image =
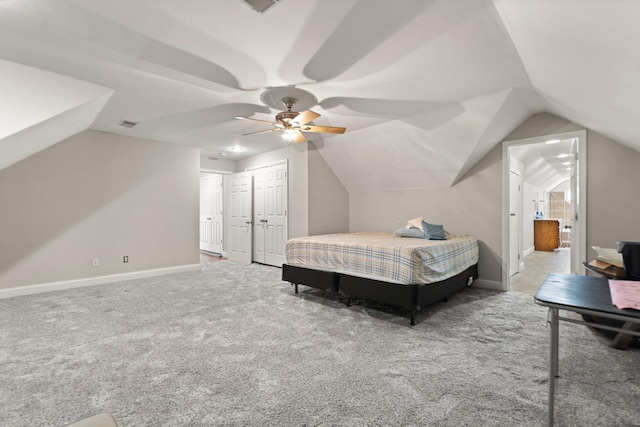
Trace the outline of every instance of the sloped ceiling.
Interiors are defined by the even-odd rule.
[[[300,100],[293,110],[312,109],[322,115],[313,124],[347,127],[345,135],[307,134],[349,192],[451,186],[526,118],[538,112],[548,112],[573,121],[640,151],[638,134],[640,119],[640,28],[633,21],[640,13],[640,2],[601,0],[492,0],[282,0],[262,15],[252,10],[241,0],[55,0],[0,0],[0,58],[114,90],[89,127],[93,129],[200,147],[202,155],[235,159],[286,146],[279,134],[240,135],[266,128],[258,123],[233,119],[237,115],[272,121],[285,95]],[[64,126],[69,120],[36,117],[24,123],[24,130],[46,119],[50,126]],[[118,125],[123,119],[140,123],[132,130]],[[242,153],[230,152],[230,146],[243,146]],[[40,91],[37,84],[23,91]],[[21,113],[33,114],[27,105]],[[4,96],[0,104],[13,102]]]

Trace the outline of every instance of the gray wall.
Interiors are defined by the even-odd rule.
[[[591,246],[597,246],[611,248],[616,247],[616,241],[640,241],[640,153],[628,148],[593,131],[588,131],[588,164],[587,230],[588,258],[593,259],[596,255]]]
[[[349,194],[314,145],[309,143],[308,159],[309,189],[308,195],[309,211],[309,235],[315,235],[345,232],[349,231]]]
[[[1,171],[0,178],[0,288],[4,288],[195,264],[199,264],[198,235],[199,191],[199,149],[93,131],[84,131]],[[98,258],[100,265],[92,268],[92,258]],[[129,264],[121,262],[124,255],[129,256]]]
[[[405,225],[407,220],[421,215],[429,222],[444,225],[445,229],[453,234],[467,234],[475,236],[479,241],[480,256],[479,265],[479,275],[482,280],[500,283],[502,279],[501,247],[501,196],[502,188],[501,147],[497,146],[455,185],[449,188],[375,192],[377,193],[350,194],[350,231],[382,231],[391,232]]]

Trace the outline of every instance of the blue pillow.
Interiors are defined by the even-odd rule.
[[[424,221],[422,221],[424,232],[424,237],[430,240],[446,240],[445,232],[443,226],[444,225],[440,225],[430,224]]]
[[[408,229],[404,227],[400,229],[399,229],[394,232],[394,234],[400,237],[425,238],[425,235],[423,231],[418,228],[412,227]]]

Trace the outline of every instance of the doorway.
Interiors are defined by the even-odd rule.
[[[524,278],[530,281],[529,290],[534,292],[547,274],[553,272],[584,274],[582,263],[586,255],[586,131],[583,130],[503,142],[503,245],[502,254],[505,265],[503,269],[503,290],[512,290],[512,280],[517,287]],[[543,225],[552,227],[552,247],[539,250],[535,249],[534,225],[538,228]],[[563,215],[556,208],[552,209],[552,196],[557,197],[561,194],[567,196],[570,211]],[[513,180],[518,179],[511,173],[521,168],[521,192],[514,192]],[[515,231],[513,217],[514,209],[520,213],[520,227]]]
[[[223,250],[223,175],[216,173],[201,173],[200,184],[200,204],[199,227],[199,243],[200,251],[220,255]]]

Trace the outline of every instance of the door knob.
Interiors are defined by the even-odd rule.
[[[246,223],[247,225],[252,224],[252,221],[246,221]]]
[[[205,218],[208,220],[211,220],[211,218],[209,217]]]
[[[262,219],[259,221],[264,223],[268,222],[268,220],[264,219]]]
[[[514,213],[510,213],[510,216],[516,216],[516,214]]]

